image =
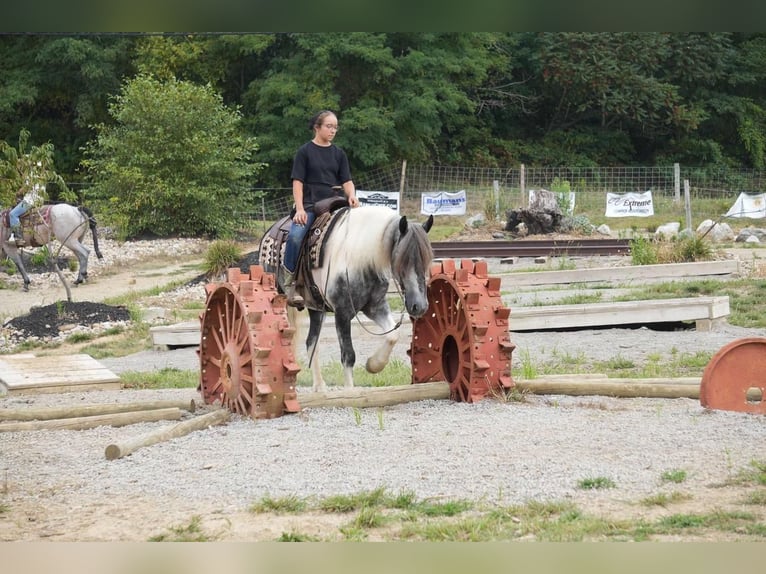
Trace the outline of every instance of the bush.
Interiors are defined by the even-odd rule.
[[[108,222],[121,227],[120,235],[129,238],[145,235],[168,236],[176,235],[226,237],[232,235],[238,223],[233,214],[246,212],[255,197],[248,184],[262,167],[253,157],[258,148],[255,140],[242,133],[240,111],[227,108],[211,87],[173,80],[161,82],[149,76],[141,75],[127,82],[109,110],[114,120],[113,124],[96,126],[97,138],[86,145],[83,163],[94,186],[88,190],[88,197],[98,204]]]
[[[212,243],[205,254],[204,265],[205,273],[211,277],[215,277],[224,274],[228,268],[234,266],[242,257],[242,253],[240,248],[235,242],[227,240],[219,240]]]

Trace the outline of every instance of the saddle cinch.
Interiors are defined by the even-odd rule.
[[[317,202],[313,207],[316,217],[309,231],[304,238],[298,258],[295,279],[296,290],[303,296],[307,307],[332,311],[322,296],[321,292],[313,280],[311,270],[323,266],[325,241],[334,227],[348,211],[349,203],[345,197],[332,197]],[[261,242],[259,256],[260,264],[279,270],[283,261],[288,234],[292,223],[294,212],[280,220],[269,229]],[[284,291],[279,280],[280,291]]]

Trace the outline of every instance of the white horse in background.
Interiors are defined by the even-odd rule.
[[[80,284],[88,278],[88,259],[90,251],[81,241],[89,228],[92,233],[94,249],[99,260],[103,258],[98,243],[96,221],[89,209],[64,203],[47,205],[30,210],[21,217],[22,233],[27,246],[34,247],[47,246],[54,238],[67,247],[76,255],[79,263],[78,274],[74,284]],[[30,279],[24,267],[19,247],[8,241],[11,234],[8,215],[10,210],[6,209],[0,213],[0,252],[4,252],[15,264],[23,278],[25,291],[29,291]]]

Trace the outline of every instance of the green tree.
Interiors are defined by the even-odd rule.
[[[47,187],[52,183],[58,187],[58,198],[67,201],[75,201],[76,197],[67,187],[63,179],[56,171],[54,163],[54,146],[49,142],[36,146],[29,146],[30,132],[22,128],[19,136],[17,148],[12,146],[5,141],[0,141],[0,205],[13,207],[24,194],[36,186],[42,186]]]
[[[266,73],[252,80],[242,103],[249,117],[248,125],[258,129],[265,157],[271,166],[264,176],[266,185],[289,186],[290,163],[296,149],[310,137],[308,121],[312,114],[323,108],[338,112],[341,128],[335,142],[348,152],[353,174],[403,159],[425,162],[452,162],[471,157],[474,145],[485,145],[489,132],[482,123],[480,112],[487,101],[486,88],[492,85],[507,64],[509,54],[497,48],[503,35],[472,33],[328,33],[279,35],[270,47],[271,59]]]
[[[258,147],[255,139],[242,134],[240,111],[225,106],[220,96],[209,86],[201,86],[173,79],[162,81],[148,75],[140,75],[125,83],[121,92],[109,106],[114,123],[94,126],[98,136],[87,145],[83,163],[93,184],[87,195],[100,203],[104,210],[127,238],[150,234],[159,236],[207,234],[213,236],[227,236],[235,230],[238,215],[245,211],[253,197],[249,190],[249,181],[263,165],[254,160]]]
[[[56,163],[59,173],[70,183],[79,178],[76,170],[81,158],[80,148],[93,136],[89,126],[108,120],[107,104],[109,97],[119,91],[122,77],[131,73],[131,64],[133,39],[90,34],[66,36],[27,35],[11,36],[0,35],[0,139],[10,139],[23,128],[30,131],[37,141],[51,141],[55,146]]]

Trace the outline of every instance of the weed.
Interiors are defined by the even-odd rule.
[[[307,507],[306,500],[301,499],[294,495],[278,498],[273,498],[267,495],[257,502],[250,506],[250,512],[257,513],[263,513],[270,512],[278,514],[285,513],[297,513],[305,511]]]
[[[612,488],[616,487],[614,481],[606,477],[594,477],[592,478],[585,478],[580,480],[577,484],[578,488],[586,490],[590,490]]]
[[[319,542],[322,540],[320,538],[313,536],[292,531],[290,532],[283,532],[277,540],[277,542]]]
[[[671,504],[691,499],[691,495],[679,492],[673,492],[669,494],[661,493],[641,499],[641,504],[648,507],[659,506],[664,508]]]
[[[661,478],[663,482],[681,483],[685,481],[687,477],[687,471],[680,469],[676,469],[672,470],[669,470],[662,473]]]
[[[210,535],[204,533],[201,527],[201,517],[198,515],[194,515],[188,525],[171,528],[169,533],[154,536],[149,539],[150,542],[205,542],[213,540]]]

